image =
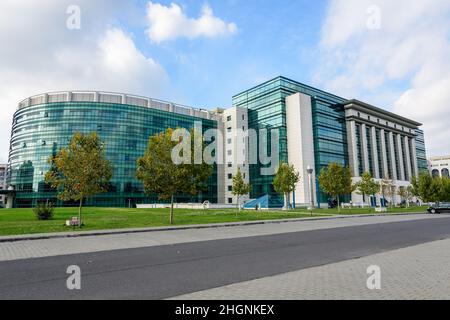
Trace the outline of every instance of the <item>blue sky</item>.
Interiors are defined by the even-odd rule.
[[[87,89],[133,93],[201,108],[230,107],[233,95],[271,78],[282,75],[348,98],[356,98],[424,123],[429,155],[450,154],[448,117],[450,113],[450,2],[446,0],[328,0],[318,1],[296,0],[226,0],[216,1],[172,0],[137,0],[133,1],[111,0],[1,0],[0,5],[0,42],[9,44],[0,50],[0,162],[7,161],[11,120],[18,102],[31,95],[49,91]],[[67,20],[73,16],[67,10],[71,4],[80,8],[80,29],[67,29]]]
[[[170,86],[167,100],[175,97],[185,104],[205,106],[230,106],[231,96],[260,82],[279,75],[291,77],[299,81],[310,82],[315,48],[320,37],[321,22],[325,14],[327,1],[284,1],[278,2],[265,0],[236,1],[208,1],[215,15],[228,22],[234,22],[238,27],[238,31],[233,35],[216,38],[179,39],[161,44],[152,43],[142,32],[139,26],[131,29],[139,47],[143,52],[147,52],[165,68],[170,77]],[[176,1],[189,17],[198,17],[204,3],[199,1]],[[172,1],[160,1],[169,7]],[[140,1],[139,4],[145,8],[147,1]]]

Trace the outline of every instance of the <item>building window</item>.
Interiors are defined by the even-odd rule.
[[[232,139],[230,137],[228,140],[227,138],[227,143],[230,144],[232,143]]]
[[[227,153],[230,157],[232,154],[232,150],[228,150]]]
[[[228,116],[227,119],[227,121],[231,121],[232,120],[232,116]]]
[[[232,167],[232,163],[228,163],[228,168],[231,168]]]
[[[228,204],[232,204],[233,203],[233,199],[232,198],[228,198]]]
[[[228,186],[228,191],[231,192],[232,190],[232,186]]]
[[[245,119],[245,115],[242,115],[242,119],[244,122]]]
[[[228,174],[228,179],[232,179],[233,177],[233,175],[232,174]]]
[[[228,129],[227,127],[227,132],[230,133],[232,132],[232,128],[230,126]]]
[[[445,168],[443,169],[442,169],[441,173],[442,177],[450,178],[450,174],[449,169]]]

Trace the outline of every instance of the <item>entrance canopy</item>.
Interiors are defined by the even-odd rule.
[[[284,205],[282,200],[278,198],[273,197],[269,197],[269,195],[265,195],[257,199],[247,202],[243,207],[245,209],[279,209],[283,208]]]

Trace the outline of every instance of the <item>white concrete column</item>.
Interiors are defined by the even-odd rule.
[[[382,128],[380,132],[381,152],[383,167],[382,173],[383,177],[381,177],[387,179],[389,178],[389,174],[387,156],[387,152],[385,140],[385,130],[383,129]]]
[[[361,137],[362,155],[364,165],[363,165],[365,173],[366,172],[370,172],[369,160],[368,149],[368,144],[366,130],[366,125],[364,124],[362,124],[360,128],[361,128],[361,132],[360,137]]]
[[[378,149],[378,148],[376,132],[376,128],[372,126],[371,131],[371,140],[372,152],[372,156],[374,171],[376,171],[372,173],[372,177],[376,179],[382,178],[380,176],[379,160]]]
[[[7,195],[5,199],[6,199],[6,209],[11,209],[13,208],[14,196],[12,194],[8,194],[10,195]]]
[[[390,148],[389,148],[391,159],[391,165],[390,163],[392,170],[392,177],[389,177],[393,180],[398,180],[398,177],[396,163],[396,155],[394,141],[394,136],[393,132],[389,132],[389,140]]]
[[[354,178],[355,177],[359,177],[359,165],[361,165],[358,161],[357,144],[356,137],[356,122],[354,121],[351,121],[347,122],[347,134],[349,153],[350,166],[352,170]]]
[[[312,189],[313,193],[312,195],[315,205],[317,205],[315,177],[320,173],[314,171],[313,176],[313,184],[311,188],[311,184],[307,170],[308,165],[315,169],[315,162],[313,136],[312,106],[311,97],[305,94],[297,93],[286,98],[287,132],[288,156],[290,164],[294,165],[295,169],[300,173],[300,180],[296,186],[295,199],[297,204],[310,204],[311,190]]]
[[[396,134],[397,144],[397,151],[399,159],[398,158],[400,172],[398,175],[399,180],[405,181],[406,180],[405,175],[404,159],[403,155],[402,138],[400,134]]]
[[[404,145],[406,157],[407,166],[406,171],[408,176],[408,180],[410,180],[413,174],[412,175],[412,170],[411,157],[409,143],[409,137],[405,136],[404,139]]]

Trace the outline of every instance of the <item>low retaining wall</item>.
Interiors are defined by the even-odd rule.
[[[208,209],[235,209],[237,205],[219,204],[209,204],[203,205],[205,204],[191,203],[184,204],[182,203],[175,203],[173,208],[180,209],[205,210]],[[137,208],[140,209],[166,209],[170,208],[170,204],[137,204]]]

